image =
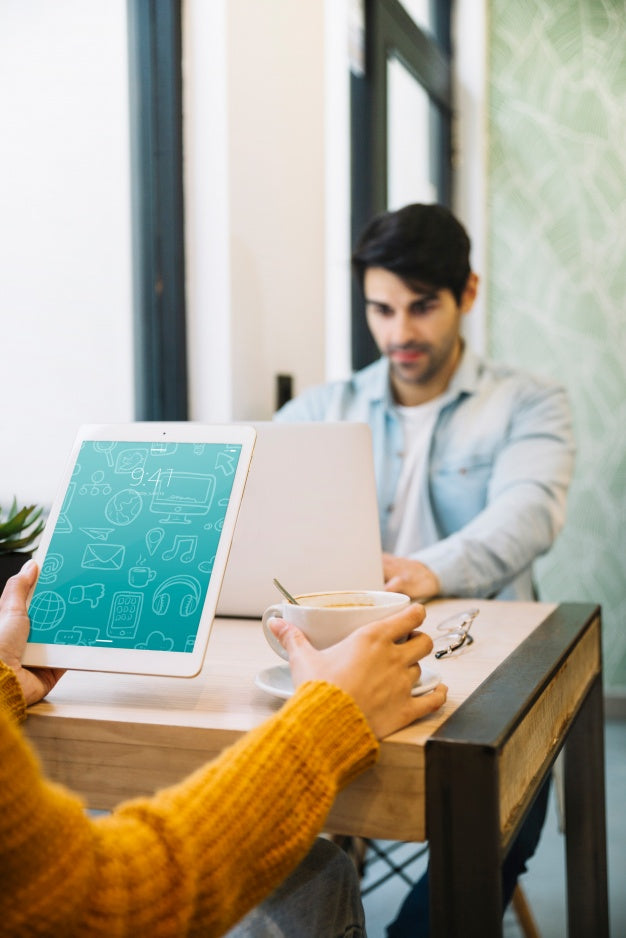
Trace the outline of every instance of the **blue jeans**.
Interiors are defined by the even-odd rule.
[[[227,933],[226,938],[366,938],[364,914],[360,896],[360,883],[354,865],[345,852],[332,842],[318,838],[307,856],[291,875],[263,902],[249,913],[240,923]]]
[[[550,783],[549,777],[542,787],[529,813],[511,847],[502,866],[503,911],[510,902],[519,876],[526,871],[526,862],[535,852],[546,816]],[[387,938],[428,938],[430,933],[428,868],[423,876],[411,889],[400,909],[396,918],[387,928]]]

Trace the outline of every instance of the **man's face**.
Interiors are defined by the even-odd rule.
[[[409,405],[422,403],[433,398],[445,390],[459,360],[461,348],[460,328],[461,316],[471,308],[476,294],[477,277],[471,274],[459,305],[449,289],[439,290],[425,286],[416,292],[405,284],[398,276],[383,268],[374,267],[366,270],[364,280],[367,323],[380,352],[389,359],[392,388],[398,403]]]

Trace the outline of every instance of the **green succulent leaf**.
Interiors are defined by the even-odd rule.
[[[4,523],[0,525],[0,537],[7,537],[12,535],[16,532],[21,531],[35,520],[34,518],[29,521],[28,518],[31,508],[24,508],[20,511],[11,517]]]
[[[2,521],[2,512],[0,508],[0,553],[4,553],[17,550],[22,550],[33,545],[43,530],[45,524],[41,519],[43,508],[31,505],[19,508],[15,497],[6,516],[6,520]]]

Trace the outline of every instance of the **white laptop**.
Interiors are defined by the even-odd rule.
[[[235,617],[259,617],[267,606],[282,600],[272,582],[275,577],[293,594],[340,589],[381,589],[383,585],[382,556],[370,428],[366,424],[343,422],[271,423],[251,423],[256,430],[256,443],[217,607],[217,615]]]

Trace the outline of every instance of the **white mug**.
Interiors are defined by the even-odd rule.
[[[287,661],[288,654],[266,624],[271,617],[284,618],[302,631],[315,648],[323,649],[339,642],[356,629],[370,622],[384,618],[400,610],[410,603],[410,597],[399,593],[383,591],[358,590],[354,591],[338,591],[314,593],[296,596],[297,605],[286,601],[271,606],[263,613],[262,626],[267,641],[276,653]]]

